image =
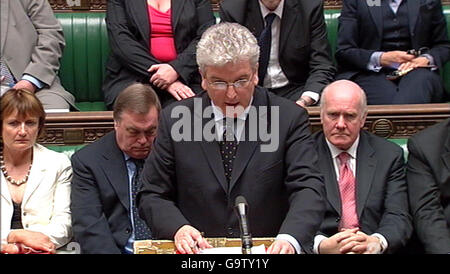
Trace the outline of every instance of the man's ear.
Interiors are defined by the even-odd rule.
[[[205,73],[203,71],[199,69],[199,72],[201,76],[201,85],[202,89],[206,91],[207,89],[207,82]]]

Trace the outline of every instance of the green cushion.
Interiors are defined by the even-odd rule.
[[[66,44],[61,62],[61,68],[59,74],[63,86],[74,95],[78,104],[82,110],[106,110],[105,105],[101,103],[104,101],[101,90],[102,82],[104,78],[105,65],[109,51],[109,47],[105,21],[105,12],[79,12],[77,13],[55,13],[63,28]],[[94,103],[92,104],[81,104],[83,103]]]
[[[46,145],[47,148],[57,152],[60,152],[66,154],[69,158],[77,151],[85,146],[87,144],[82,144],[80,145],[66,145],[62,146],[54,145]]]
[[[408,156],[407,142],[408,140],[407,138],[403,138],[401,139],[387,139],[390,141],[397,144],[398,145],[403,149],[404,152],[405,162]]]

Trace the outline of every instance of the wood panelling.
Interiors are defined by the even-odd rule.
[[[106,10],[106,6],[107,0],[48,0],[55,11],[71,11],[84,10],[99,11]],[[324,4],[325,8],[333,9],[342,7],[342,0],[324,0]],[[217,11],[221,0],[211,0],[213,7],[214,11]],[[442,0],[443,5],[450,5],[450,0]]]
[[[365,129],[381,137],[394,139],[407,138],[421,130],[444,120],[450,117],[450,104],[445,103],[441,104],[396,105],[383,105],[369,106],[368,116],[366,120]],[[39,143],[51,145],[69,145],[90,143],[100,138],[110,131],[114,128],[112,113],[111,111],[105,111],[103,112],[84,112],[52,113],[47,115],[46,122],[46,130],[44,136],[39,139]],[[313,131],[321,130],[320,113],[319,107],[308,107],[312,132]]]

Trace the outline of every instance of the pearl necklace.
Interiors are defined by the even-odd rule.
[[[0,169],[2,172],[6,180],[12,184],[19,186],[27,182],[29,177],[32,165],[31,162],[28,171],[24,179],[17,181],[15,180],[9,175],[8,174],[4,160],[3,155],[3,150],[0,150]]]

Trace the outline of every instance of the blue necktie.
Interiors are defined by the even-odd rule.
[[[260,86],[263,86],[264,78],[266,74],[270,56],[271,42],[271,38],[272,34],[271,27],[274,20],[276,16],[274,13],[269,13],[265,18],[266,25],[259,37],[258,42],[260,49],[259,67],[258,71],[259,83]]]
[[[130,159],[135,163],[136,169],[132,181],[132,208],[133,214],[134,228],[135,240],[142,240],[151,239],[151,232],[146,223],[139,217],[138,210],[136,204],[136,197],[139,190],[139,177],[143,167],[144,160],[134,159]]]

